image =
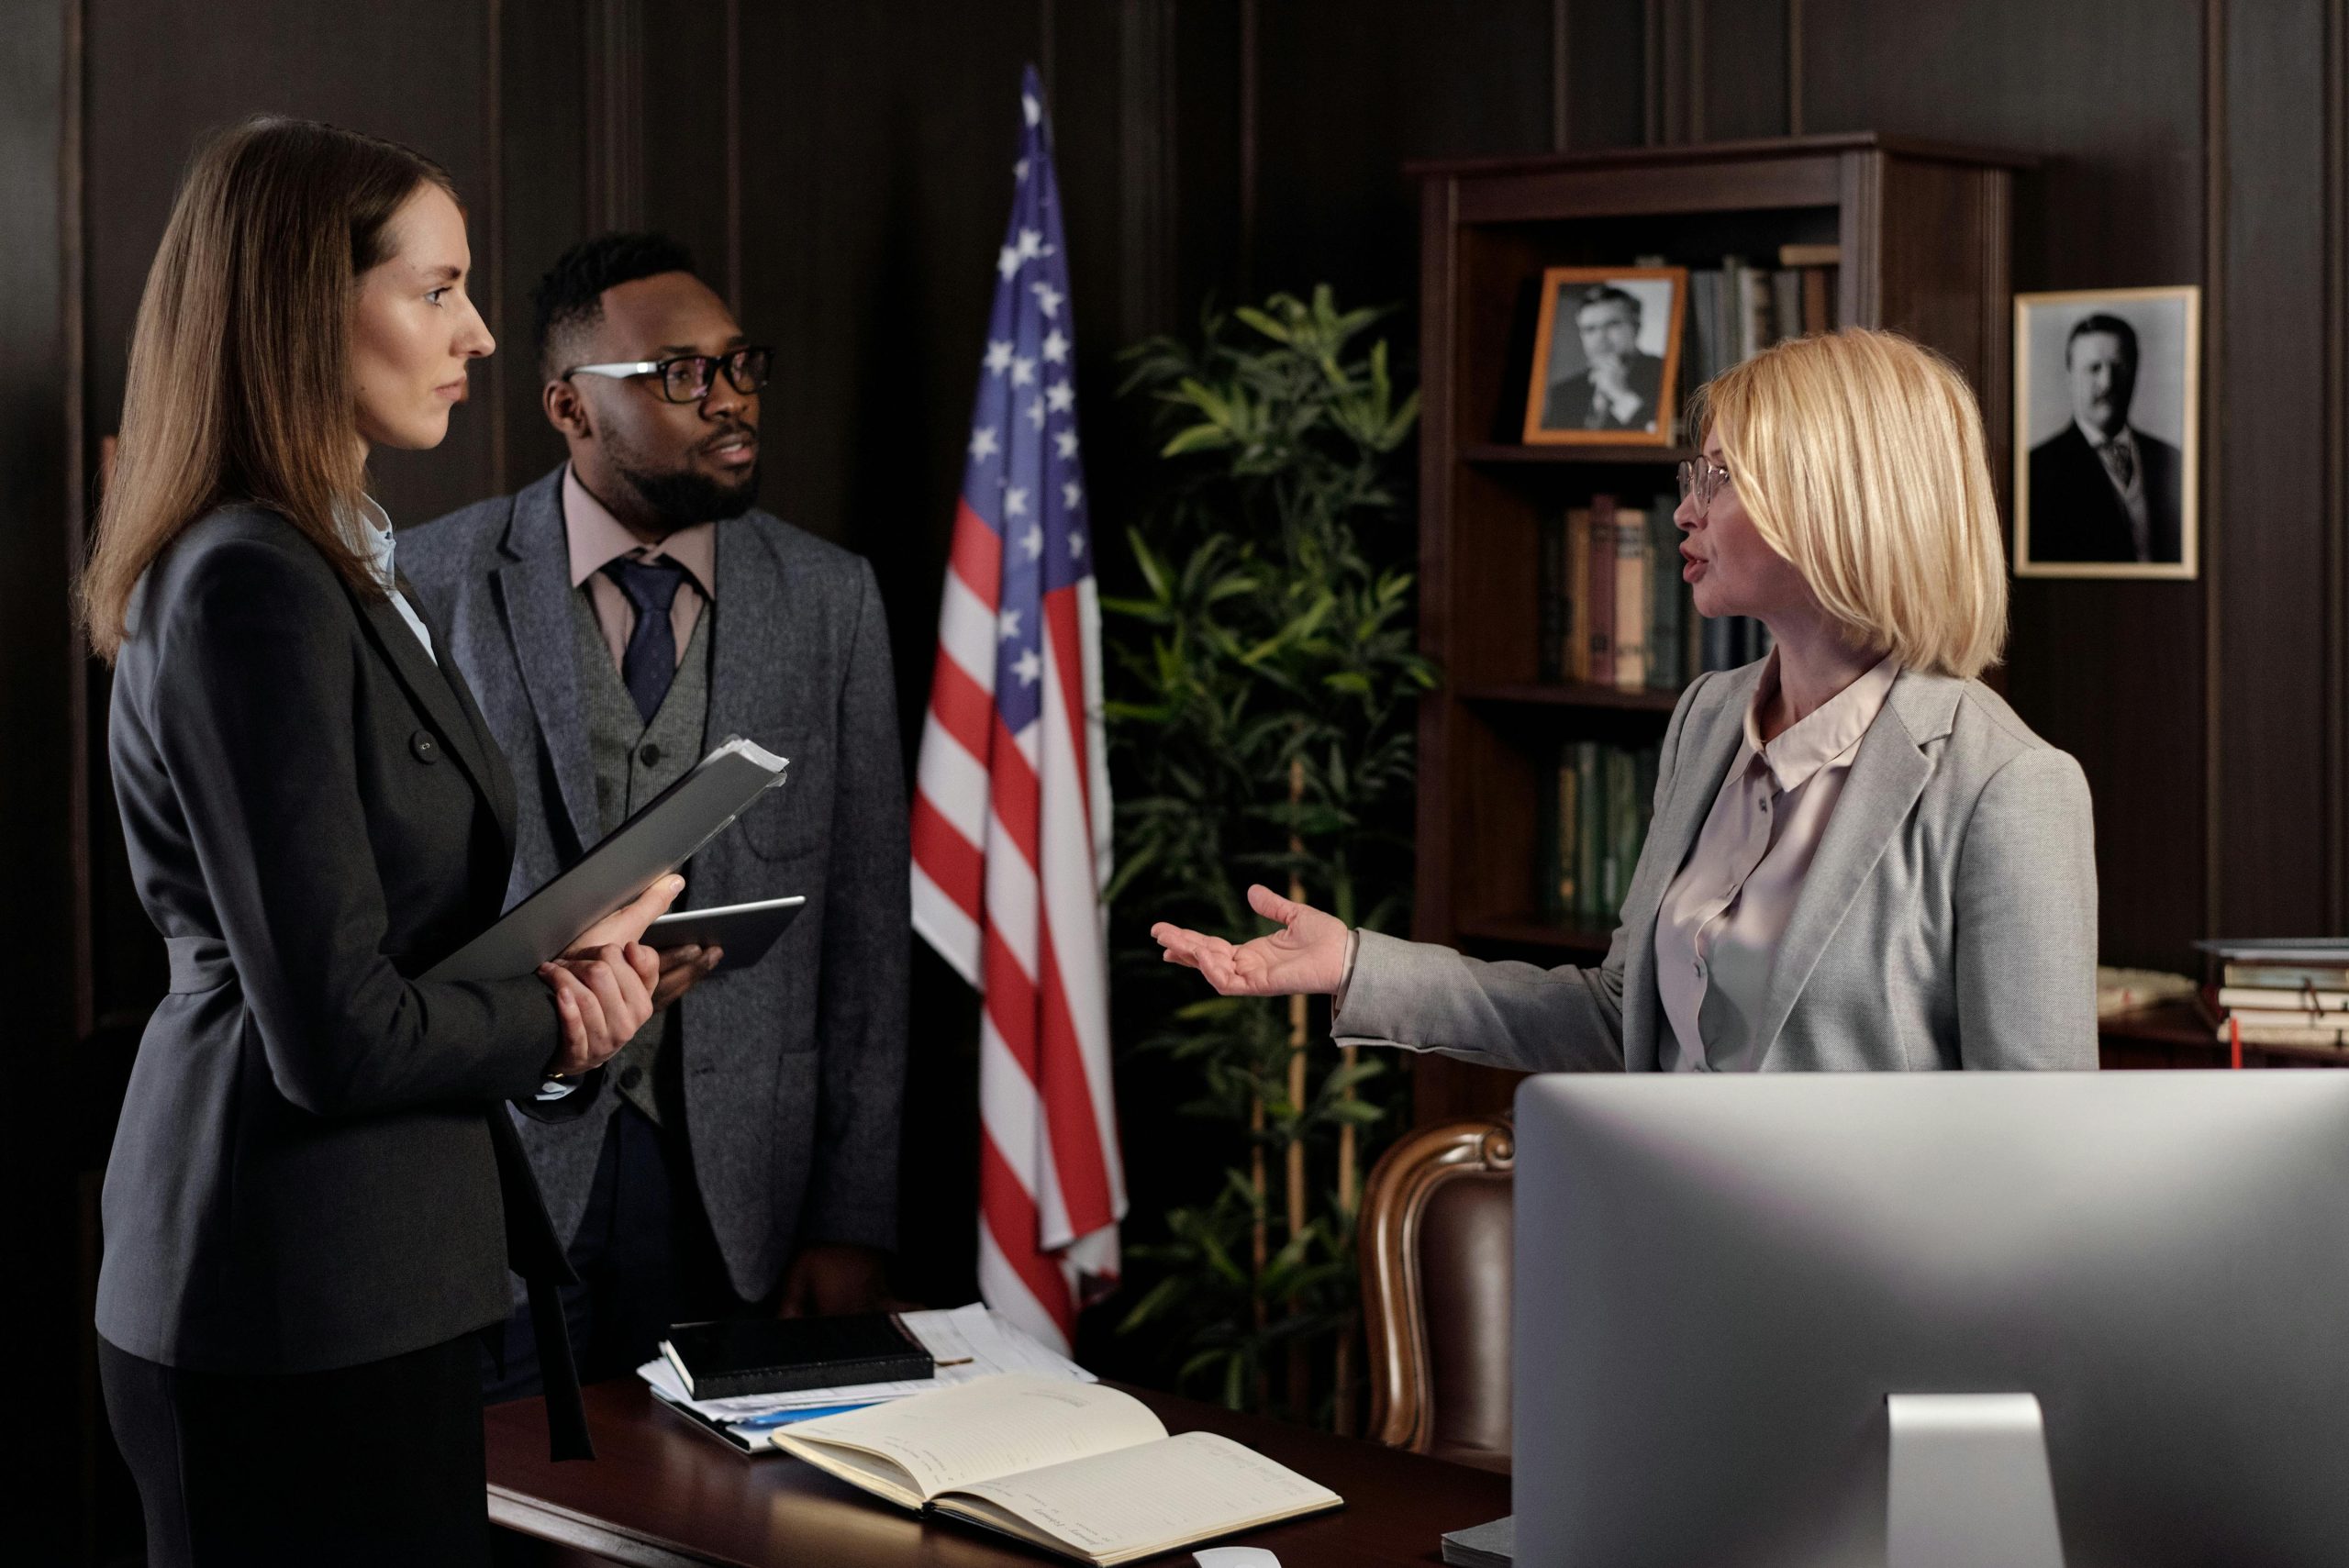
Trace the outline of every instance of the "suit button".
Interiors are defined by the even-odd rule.
[[[642,1070],[640,1066],[632,1064],[624,1069],[620,1074],[620,1084],[623,1089],[634,1090],[642,1080]]]
[[[641,747],[639,754],[640,762],[647,767],[658,766],[662,754],[660,749],[656,744],[647,743]]]
[[[428,764],[437,762],[441,755],[440,745],[429,730],[419,728],[412,736],[409,743],[411,751],[417,760]]]

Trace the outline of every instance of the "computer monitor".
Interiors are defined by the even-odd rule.
[[[2349,1072],[1629,1076],[1548,1075],[1526,1081],[1517,1097],[1514,1471],[1518,1563],[1543,1567],[1884,1568],[1887,1549],[1889,1396],[2035,1395],[2065,1567],[2349,1563]]]

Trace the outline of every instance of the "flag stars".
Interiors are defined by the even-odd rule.
[[[1064,302],[1066,296],[1054,289],[1047,283],[1039,281],[1030,285],[1040,309],[1047,318],[1056,318],[1060,306]]]
[[[1024,413],[1035,429],[1041,430],[1045,423],[1046,416],[1046,406],[1043,398],[1036,398],[1031,401]]]
[[[1020,634],[1019,628],[1022,612],[1016,608],[1006,608],[999,612],[997,622],[998,639],[1008,641],[1018,639]]]
[[[1073,406],[1073,388],[1070,383],[1064,379],[1052,384],[1046,388],[1046,406],[1052,413],[1069,412]]]
[[[1001,376],[1009,369],[1012,361],[1014,344],[1008,340],[989,340],[984,362],[985,368],[991,374]]]
[[[1040,560],[1043,548],[1043,533],[1041,528],[1033,524],[1020,538],[1020,544],[1030,562]]]
[[[1043,245],[1041,231],[1030,228],[1021,228],[1017,235],[1017,253],[1022,261],[1040,257],[1047,253]]]
[[[1072,559],[1082,561],[1086,544],[1086,537],[1083,529],[1072,529],[1068,538]]]
[[[1013,672],[1023,685],[1034,685],[1041,677],[1041,661],[1037,650],[1031,647],[1023,650],[1013,666]]]
[[[1001,278],[1008,283],[1015,274],[1021,263],[1021,257],[1014,247],[1007,245],[999,250],[996,265]]]
[[[1022,487],[1014,486],[1007,489],[1003,498],[1006,517],[1024,517],[1028,514],[1029,499],[1029,491]]]
[[[1066,362],[1070,345],[1067,339],[1056,327],[1043,340],[1041,347],[1044,360],[1049,362],[1057,364]]]
[[[1032,127],[1040,123],[1042,112],[1040,101],[1034,95],[1023,93],[1021,99],[1023,115],[1026,124]]]
[[[1063,483],[1063,510],[1074,511],[1080,506],[1083,497],[1083,488],[1080,483],[1074,480]]]
[[[1036,375],[1036,362],[1032,358],[1012,357],[1009,361],[1010,383],[1014,387],[1033,384]]]
[[[1024,183],[1030,172],[1030,161],[1024,158],[1016,161],[1015,168],[1016,182]]]
[[[970,456],[975,461],[983,461],[999,452],[997,431],[992,426],[974,428],[968,448]]]
[[[1078,435],[1073,428],[1056,431],[1055,438],[1058,457],[1063,460],[1075,460],[1078,449]]]

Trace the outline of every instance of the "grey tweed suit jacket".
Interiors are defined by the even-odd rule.
[[[1997,695],[1976,683],[1903,671],[1862,742],[1790,917],[1771,972],[1755,1056],[1764,1071],[1890,1071],[1970,1068],[2095,1068],[2097,897],[2090,796],[2077,763],[2034,735]],[[1653,821],[1604,963],[1594,969],[1479,962],[1445,948],[1364,933],[1332,1033],[1343,1043],[1401,1045],[1521,1070],[1657,1070],[1667,1021],[1656,983],[1654,933],[1663,895],[1691,851],[1741,742],[1742,717],[1763,666],[1701,676],[1679,702],[1663,745]]]
[[[791,760],[789,778],[695,857],[680,906],[698,908],[802,894],[807,907],[757,965],[708,977],[681,1000],[685,1114],[695,1176],[736,1292],[750,1300],[771,1293],[797,1247],[821,1241],[894,1246],[910,946],[907,819],[886,625],[875,581],[866,562],[757,510],[717,527],[707,740],[741,735]],[[481,503],[400,535],[399,564],[440,625],[516,777],[518,827],[508,906],[574,862],[601,834],[577,666],[560,468],[516,495]],[[559,1235],[577,1235],[615,1095],[585,1116],[561,1125],[525,1121],[520,1128]]]

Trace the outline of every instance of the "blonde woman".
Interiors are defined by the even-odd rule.
[[[1776,641],[1763,662],[1699,677],[1682,697],[1664,739],[1653,824],[1604,963],[1594,969],[1480,962],[1445,948],[1350,930],[1330,915],[1252,887],[1251,906],[1282,929],[1240,945],[1166,924],[1153,928],[1169,961],[1197,968],[1224,995],[1331,994],[1340,1040],[1430,1050],[1511,1068],[1665,1071],[2093,1068],[2096,891],[2090,798],[2078,765],[2039,738],[1976,675],[1995,659],[2005,633],[2005,568],[1977,406],[1954,366],[1897,334],[1849,329],[1780,344],[1720,376],[1703,393],[1701,455],[1680,469],[1683,573],[1700,615],[1759,617]]]

